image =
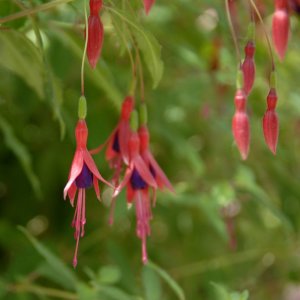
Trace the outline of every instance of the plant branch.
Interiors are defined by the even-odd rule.
[[[54,8],[59,5],[74,1],[75,0],[54,0],[54,1],[36,6],[37,7],[27,9],[7,16],[2,18],[0,18],[0,24],[5,24],[3,23],[9,22],[14,20],[36,14],[36,13],[48,10]]]

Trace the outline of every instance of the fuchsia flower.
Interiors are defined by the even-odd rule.
[[[85,190],[93,186],[97,197],[100,201],[100,192],[98,184],[98,180],[99,180],[110,185],[100,174],[90,154],[87,149],[88,128],[84,119],[80,119],[77,124],[75,132],[77,146],[71,167],[68,181],[64,189],[64,200],[68,195],[69,197],[71,205],[74,206],[74,200],[78,189],[78,195],[76,207],[72,225],[75,229],[74,236],[76,240],[76,247],[73,262],[73,266],[76,267],[77,263],[77,255],[80,237],[84,237],[84,228],[86,223],[85,210]]]
[[[150,11],[155,1],[156,0],[144,0],[144,6],[146,14],[149,14]]]
[[[105,154],[106,160],[110,161],[111,168],[116,161],[122,161],[127,165],[129,161],[128,146],[130,134],[130,116],[134,106],[134,100],[132,96],[127,96],[123,102],[121,112],[121,117],[116,127],[113,132],[110,136],[107,143],[107,149]]]
[[[89,152],[92,154],[95,154],[101,150],[103,146],[107,145],[105,156],[107,161],[109,162],[110,168],[114,170],[112,181],[113,186],[119,186],[119,180],[122,169],[124,163],[128,165],[129,161],[128,146],[130,134],[130,116],[133,109],[134,103],[134,98],[128,95],[123,102],[121,112],[121,116],[119,122],[108,139],[104,144],[95,149]],[[109,220],[109,224],[112,225],[114,221],[113,217],[114,213],[115,203],[116,197],[113,197],[112,200]]]
[[[128,204],[134,203],[136,208],[137,226],[136,232],[138,237],[142,240],[142,259],[143,263],[147,263],[148,260],[146,246],[146,239],[150,234],[150,225],[149,223],[152,217],[151,206],[149,192],[149,187],[157,190],[157,183],[150,171],[149,167],[145,163],[140,155],[140,140],[137,132],[132,132],[129,141],[129,164],[126,170],[124,178],[120,185],[116,189],[114,193],[114,198],[118,195],[124,187],[126,187],[127,193],[127,200]]]
[[[101,52],[103,43],[104,31],[103,25],[101,21],[99,16],[99,12],[102,7],[102,0],[90,0],[89,5],[90,3],[90,15],[88,21],[88,37],[87,52],[88,60],[90,64],[93,69],[95,68],[99,59]]]
[[[166,188],[172,192],[175,193],[175,191],[173,187],[165,174],[156,161],[151,152],[149,148],[149,133],[148,129],[146,125],[142,125],[139,129],[138,134],[139,132],[140,144],[141,144],[140,149],[141,156],[148,167],[156,182],[159,189],[163,189]],[[153,189],[154,195],[154,199],[153,203],[155,206],[156,198],[156,189]]]

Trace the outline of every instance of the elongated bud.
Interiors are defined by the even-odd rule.
[[[245,49],[245,59],[242,65],[242,68],[244,80],[244,90],[246,95],[250,95],[249,94],[252,89],[254,83],[255,77],[255,71],[256,73],[255,66],[254,56],[255,50],[255,45],[253,41],[249,41],[246,46]]]
[[[102,0],[90,0],[89,4],[90,6],[90,14],[93,15],[98,15],[100,10],[102,7]]]
[[[284,59],[287,48],[289,36],[290,21],[288,12],[287,1],[281,0],[276,0],[275,3],[276,8],[275,12],[273,16],[272,27],[273,42],[274,42],[275,49],[280,59],[282,60]]]
[[[85,119],[87,114],[87,104],[85,96],[81,96],[79,100],[78,107],[78,118],[81,119]]]
[[[236,143],[240,153],[243,160],[246,160],[248,156],[249,151],[250,139],[250,131],[249,120],[247,114],[244,112],[236,112],[233,118],[232,125],[232,129],[234,137]]]
[[[98,15],[91,15],[88,20],[88,36],[87,53],[88,59],[90,64],[93,69],[95,68],[99,59],[101,53],[103,42],[104,32],[103,25]]]
[[[148,15],[155,1],[156,0],[144,0],[144,6],[146,14]]]
[[[234,101],[236,109],[232,122],[232,130],[234,138],[242,158],[244,161],[248,157],[250,142],[250,129],[249,120],[246,111],[246,103],[247,101],[245,93],[242,89],[238,89],[236,93]]]
[[[279,122],[277,114],[275,111],[277,103],[278,98],[277,97],[276,90],[273,88],[271,88],[267,98],[267,110],[263,118],[263,129],[265,141],[267,145],[274,155],[276,154],[279,132]]]

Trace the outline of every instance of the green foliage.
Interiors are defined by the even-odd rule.
[[[172,300],[176,299],[265,300],[286,300],[300,284],[299,260],[300,200],[299,178],[300,170],[299,133],[300,107],[299,66],[300,62],[299,19],[297,14],[292,15],[292,33],[286,60],[282,63],[276,62],[280,135],[277,157],[272,156],[264,143],[260,121],[266,109],[270,63],[261,25],[256,23],[256,59],[257,72],[254,90],[249,97],[247,105],[251,121],[251,149],[249,159],[242,163],[232,138],[231,125],[236,74],[236,57],[224,9],[224,0],[162,0],[156,2],[149,16],[144,15],[142,0],[105,1],[101,16],[105,30],[103,53],[95,71],[85,62],[85,94],[88,106],[86,119],[89,130],[88,147],[93,148],[105,142],[117,124],[121,100],[135,90],[137,108],[142,97],[139,68],[131,69],[141,58],[152,151],[176,189],[176,195],[159,191],[151,225],[152,234],[147,241],[150,263],[144,267],[141,262],[140,241],[135,234],[135,208],[128,210],[123,193],[117,201],[115,224],[110,228],[107,223],[112,190],[101,186],[102,204],[96,200],[93,191],[87,191],[87,213],[86,236],[80,240],[78,268],[73,271],[71,264],[75,243],[71,226],[74,208],[62,199],[62,191],[67,179],[75,148],[74,129],[77,120],[80,91],[80,71],[84,40],[83,0],[16,0],[0,2],[0,24],[9,16],[11,20],[0,25],[0,251],[1,263],[0,298],[11,300],[61,299],[82,300]],[[237,1],[240,50],[246,43],[249,15],[243,1]],[[112,173],[104,161],[103,152],[94,158],[104,178],[111,179]],[[268,30],[273,7],[271,1],[264,1],[264,17]]]

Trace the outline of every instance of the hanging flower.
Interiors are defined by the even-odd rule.
[[[100,201],[100,192],[98,184],[98,180],[99,180],[110,185],[100,174],[90,154],[87,149],[88,128],[84,119],[80,119],[78,120],[75,132],[77,146],[71,167],[68,181],[64,189],[64,200],[68,195],[71,205],[74,206],[74,202],[77,190],[78,190],[78,194],[76,208],[72,224],[75,229],[74,236],[76,240],[76,247],[73,262],[73,266],[76,267],[77,263],[77,255],[80,237],[84,237],[84,229],[86,221],[85,212],[85,190],[93,186],[97,197]]]
[[[136,234],[142,241],[142,259],[143,263],[147,263],[148,259],[146,247],[146,240],[150,233],[150,221],[152,217],[149,191],[149,187],[157,189],[157,185],[155,180],[148,167],[145,163],[140,155],[140,142],[138,133],[134,131],[131,134],[129,142],[129,164],[126,170],[124,178],[120,185],[116,189],[113,196],[116,197],[125,186],[127,193],[127,200],[128,204],[134,204],[136,209],[136,215],[137,221]]]
[[[140,150],[141,155],[144,161],[148,167],[155,180],[157,184],[158,188],[162,189],[166,188],[172,192],[175,193],[175,191],[173,187],[165,174],[156,161],[151,152],[149,148],[149,133],[146,123],[139,128],[139,136],[141,145]],[[153,203],[155,206],[156,198],[156,189],[153,189],[154,196],[153,199],[154,199]]]
[[[133,109],[134,104],[134,100],[132,96],[127,96],[124,100],[122,105],[121,112],[121,116],[119,121],[116,127],[111,134],[106,142],[102,145],[95,149],[90,151],[91,154],[95,154],[99,152],[106,144],[107,146],[105,156],[106,159],[109,163],[110,168],[114,170],[114,173],[111,181],[114,186],[118,186],[121,180],[119,180],[122,170],[124,164],[128,164],[129,159],[128,156],[128,146],[130,134],[130,116]],[[111,204],[111,208],[109,220],[109,224],[112,225],[114,221],[114,214],[115,202],[116,198],[112,196]]]

